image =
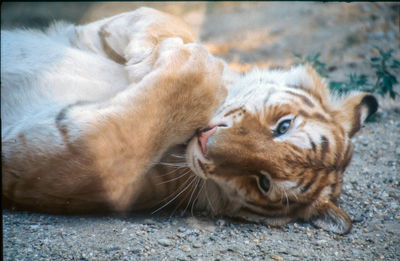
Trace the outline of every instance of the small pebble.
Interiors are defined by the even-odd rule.
[[[157,223],[152,219],[145,219],[144,222],[145,224],[150,225],[154,225]]]
[[[185,234],[181,233],[177,233],[176,235],[178,236],[176,237],[183,238],[185,237]]]
[[[195,248],[201,248],[202,245],[197,243],[194,243],[192,246]]]
[[[178,230],[180,232],[184,232],[187,230],[183,227],[179,227]]]
[[[224,226],[226,224],[225,220],[220,219],[216,221],[216,224],[219,226]]]
[[[170,239],[164,238],[162,238],[158,240],[158,243],[164,246],[169,246],[173,245],[173,243]]]
[[[284,259],[282,257],[275,255],[271,257],[273,260],[278,261],[284,261]]]
[[[180,249],[185,252],[190,252],[191,250],[190,246],[188,245],[182,245],[182,247]]]

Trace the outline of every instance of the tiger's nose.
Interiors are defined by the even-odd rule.
[[[208,139],[216,130],[217,126],[210,126],[203,129],[199,130],[197,135],[198,137],[198,142],[200,147],[203,154],[204,156],[206,152],[206,146]]]

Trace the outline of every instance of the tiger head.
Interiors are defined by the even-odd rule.
[[[187,148],[186,159],[191,169],[199,176],[216,184],[230,202],[224,210],[224,214],[273,225],[282,225],[297,219],[308,220],[318,227],[338,233],[347,233],[351,227],[351,221],[347,214],[336,203],[341,190],[343,173],[351,160],[353,148],[351,138],[360,128],[363,121],[377,110],[378,104],[376,99],[371,95],[363,93],[355,93],[341,99],[330,94],[325,83],[310,66],[299,66],[287,71],[255,70],[241,77],[229,90],[228,97],[211,119],[208,127],[201,130],[189,143]]]

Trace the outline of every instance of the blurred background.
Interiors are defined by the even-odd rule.
[[[374,72],[368,62],[371,57],[378,54],[377,47],[387,50],[393,49],[392,57],[399,58],[400,47],[399,19],[400,5],[394,2],[376,3],[368,2],[358,3],[286,2],[119,2],[3,2],[1,8],[1,29],[10,29],[18,27],[37,28],[46,28],[52,21],[63,20],[78,24],[84,24],[120,13],[134,10],[142,6],[148,6],[181,17],[190,25],[203,43],[215,54],[225,59],[234,70],[247,71],[255,66],[264,67],[287,67],[302,61],[293,54],[298,54],[303,57],[319,55],[317,59],[325,66],[326,76],[335,80],[345,80],[351,72],[373,76]]]

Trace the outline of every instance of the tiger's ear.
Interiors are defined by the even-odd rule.
[[[316,216],[312,217],[310,220],[312,224],[325,230],[340,234],[345,234],[349,232],[351,228],[351,220],[346,213],[332,202],[329,200],[318,207]]]
[[[350,137],[354,136],[355,133],[359,131],[361,127],[363,122],[377,111],[378,107],[378,101],[373,95],[364,93],[357,93],[351,95],[343,100],[339,105],[338,111],[339,109],[342,113],[339,117],[338,122],[342,123],[344,128],[347,132]]]

